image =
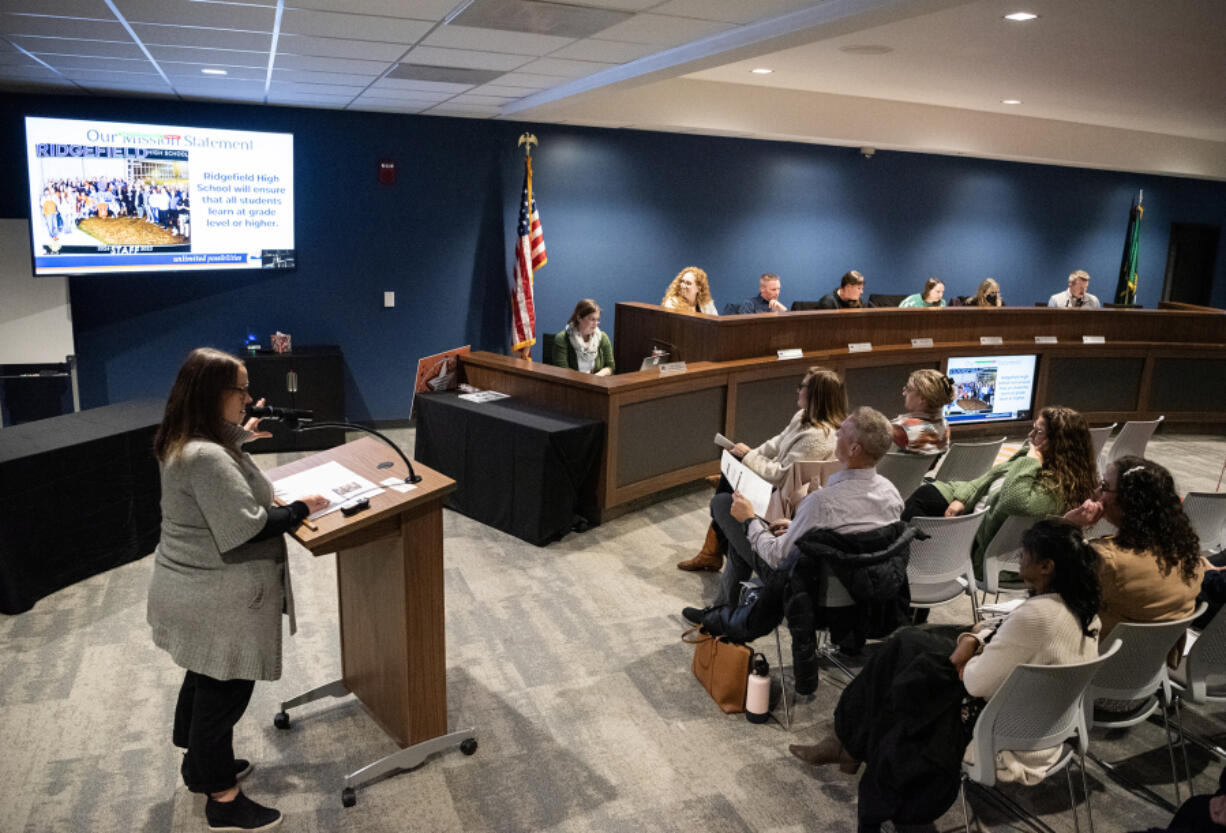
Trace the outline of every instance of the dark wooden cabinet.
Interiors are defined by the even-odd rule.
[[[272,406],[313,411],[316,422],[345,420],[343,358],[339,346],[296,347],[292,353],[282,354],[263,352],[245,357],[251,395],[257,400],[262,397]],[[253,453],[275,451],[324,449],[340,445],[346,440],[342,429],[328,429],[294,432],[277,422],[267,421],[262,426],[275,436],[247,444],[244,449]]]

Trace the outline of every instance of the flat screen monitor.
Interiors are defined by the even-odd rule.
[[[288,269],[296,267],[294,240],[293,134],[161,125],[26,117],[25,129],[34,275],[129,273],[193,270]]]
[[[1028,420],[1032,418],[1036,354],[990,356],[954,357],[948,358],[947,375],[953,380],[955,391],[954,402],[945,408],[946,420],[951,424],[1013,420]]]

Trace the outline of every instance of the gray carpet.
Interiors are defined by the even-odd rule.
[[[696,551],[706,529],[709,491],[695,486],[654,505],[540,549],[446,511],[448,721],[452,728],[476,726],[481,748],[470,758],[453,749],[419,767],[359,790],[355,808],[341,808],[340,791],[345,774],[396,749],[352,698],[320,701],[293,711],[291,732],[271,726],[280,701],[339,676],[334,559],[295,548],[292,558],[300,630],[286,642],[283,679],[260,685],[236,733],[236,751],[257,763],[243,789],[286,813],[286,831],[590,831],[638,833],[649,831],[855,831],[856,780],[833,769],[810,770],[787,754],[788,743],[817,741],[826,731],[844,678],[826,668],[817,696],[799,704],[790,733],[775,721],[759,727],[719,711],[690,675],[690,649],[681,643],[680,608],[713,597],[716,576],[681,573],[673,565]],[[206,831],[201,800],[178,783],[179,754],[168,741],[171,714],[182,671],[150,643],[144,615],[150,557],[57,592],[25,614],[0,619],[0,832]],[[1173,799],[1161,727],[1144,723],[1127,732],[1094,732],[1094,749]],[[1150,454],[1175,470],[1181,489],[1213,490],[1226,449],[1226,440],[1165,436],[1154,439]],[[1133,796],[1091,765],[1089,775],[1098,830],[1128,830],[1166,823],[1170,814]],[[1005,788],[1058,831],[1073,829],[1063,776],[1036,788]],[[1027,829],[972,792],[973,830]],[[1199,792],[1212,792],[1222,763],[1192,751]],[[1226,714],[1188,712],[1187,723],[1204,731],[1220,731]],[[935,611],[933,622],[968,621],[969,605],[962,602]],[[956,803],[934,829],[961,830],[962,808]],[[758,645],[775,665],[773,638]],[[262,465],[274,465],[290,457],[265,454]]]

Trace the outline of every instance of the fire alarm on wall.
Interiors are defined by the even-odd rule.
[[[388,160],[381,160],[378,165],[378,181],[382,184],[395,184],[396,180],[396,165],[394,161]]]

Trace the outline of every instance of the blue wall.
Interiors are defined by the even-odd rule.
[[[580,297],[594,297],[605,309],[603,327],[613,333],[613,305],[622,300],[657,302],[676,271],[693,263],[708,270],[717,305],[751,296],[763,270],[782,275],[784,301],[818,298],[850,267],[865,273],[871,292],[917,292],[930,274],[945,279],[948,294],[971,294],[985,275],[999,279],[1008,303],[1028,305],[1064,288],[1067,273],[1083,267],[1094,277],[1090,290],[1106,300],[1114,294],[1130,200],[1140,187],[1145,191],[1138,301],[1149,308],[1158,304],[1172,221],[1226,225],[1226,183],[883,151],[866,160],[852,149],[734,139],[489,121],[179,102],[7,96],[0,104],[4,159],[23,159],[24,114],[294,132],[298,269],[285,275],[197,273],[73,278],[71,288],[83,407],[165,394],[186,351],[202,343],[237,350],[246,333],[290,332],[296,344],[340,344],[346,357],[348,417],[357,421],[406,419],[417,357],[459,345],[505,352],[508,336],[507,285],[523,167],[515,139],[527,128],[536,133],[535,186],[550,260],[536,278],[538,332],[559,329]],[[0,195],[0,217],[25,217],[24,190],[13,188]],[[1220,239],[1213,304],[1226,307],[1226,244]],[[377,161],[389,157],[399,164],[396,186],[376,183]],[[397,292],[397,307],[381,308],[385,290]]]

